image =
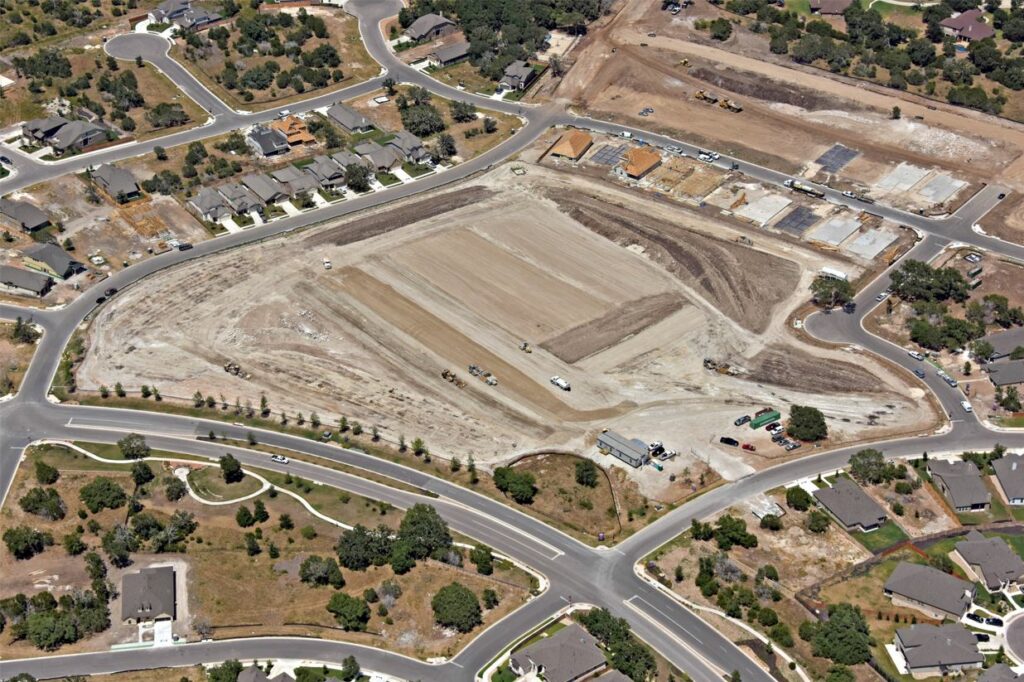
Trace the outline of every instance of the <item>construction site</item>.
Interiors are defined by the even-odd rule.
[[[329,226],[216,255],[157,275],[124,292],[99,312],[77,380],[85,391],[119,382],[131,392],[144,384],[158,387],[165,400],[189,399],[195,391],[245,403],[266,394],[273,412],[316,412],[326,425],[342,415],[379,427],[385,440],[423,438],[437,455],[474,456],[482,465],[546,447],[592,453],[601,429],[658,436],[681,452],[662,472],[633,472],[642,480],[682,470],[699,459],[731,479],[770,462],[758,453],[720,450],[717,433],[749,405],[818,405],[828,416],[834,443],[929,428],[935,417],[915,389],[868,357],[846,350],[828,350],[796,341],[786,317],[807,300],[807,286],[822,266],[858,267],[850,262],[800,245],[750,238],[729,224],[650,200],[637,191],[536,166],[504,165],[458,190],[411,199]]]

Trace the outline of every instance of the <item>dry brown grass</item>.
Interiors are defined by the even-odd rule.
[[[0,322],[0,377],[5,376],[13,382],[13,391],[16,392],[34,354],[35,344],[29,344],[17,343],[10,338],[14,325],[13,323]],[[3,393],[3,388],[0,384],[0,393]]]

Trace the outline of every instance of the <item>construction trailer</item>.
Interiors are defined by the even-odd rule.
[[[649,445],[638,439],[628,439],[613,431],[604,431],[598,436],[597,445],[600,450],[617,458],[635,468],[639,467],[650,462],[650,456]]]

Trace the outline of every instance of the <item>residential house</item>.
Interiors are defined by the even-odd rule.
[[[985,365],[990,380],[994,386],[1009,386],[1024,383],[1024,359],[1006,360]]]
[[[191,7],[191,0],[164,0],[153,10],[149,12],[148,17],[149,21],[160,24],[169,22],[185,14]]]
[[[374,129],[374,125],[365,117],[353,108],[341,103],[336,103],[327,109],[327,116],[335,122],[346,132],[352,134],[366,133]]]
[[[1021,348],[1024,353],[1024,327],[1017,327],[1010,330],[997,332],[986,336],[983,340],[988,342],[992,346],[993,350],[990,360],[998,360],[1010,357],[1017,348]]]
[[[22,126],[22,135],[26,142],[37,145],[47,144],[48,139],[62,127],[70,121],[62,116],[52,116],[50,117],[36,119],[25,122]]]
[[[408,131],[403,130],[394,134],[391,140],[388,141],[386,146],[392,148],[406,161],[419,164],[428,162],[430,159],[430,153],[424,146],[422,140]]]
[[[237,682],[295,682],[295,678],[286,673],[280,673],[271,678],[256,665],[252,664],[240,672],[237,678]]]
[[[90,173],[94,182],[106,192],[108,196],[120,203],[124,203],[140,196],[141,192],[133,174],[129,171],[109,164],[102,164]]]
[[[980,511],[989,508],[991,494],[985,485],[975,464],[969,461],[929,460],[928,471],[937,487],[945,496],[953,508],[958,512]]]
[[[256,194],[243,185],[236,183],[227,183],[219,187],[220,194],[225,200],[232,213],[236,215],[247,214],[253,211],[261,212],[264,204]]]
[[[621,177],[639,180],[661,164],[662,158],[659,153],[652,148],[646,147],[633,147],[626,151],[620,163],[614,171]]]
[[[933,625],[929,624],[916,624],[897,630],[894,645],[906,662],[907,667],[912,676],[917,679],[954,675],[968,670],[981,668],[985,659],[978,649],[976,639],[971,631],[958,624]]]
[[[875,530],[886,522],[887,516],[885,510],[858,485],[847,477],[838,477],[831,487],[814,491],[813,495],[817,502],[831,514],[846,531],[858,530],[863,531]]]
[[[295,197],[301,194],[314,191],[318,188],[319,184],[314,176],[299,169],[292,165],[288,165],[280,169],[270,172],[272,178],[283,185],[287,190],[289,196]]]
[[[85,121],[73,120],[60,127],[46,140],[56,155],[75,150],[80,150],[98,142],[106,140],[108,129],[101,125]]]
[[[520,677],[531,673],[549,682],[574,682],[591,676],[605,667],[607,662],[595,639],[578,624],[574,623],[553,634],[512,653],[509,664],[512,671]]]
[[[995,36],[995,30],[991,25],[985,22],[983,10],[975,8],[960,13],[938,22],[944,34],[948,35],[967,42],[989,38]]]
[[[284,134],[288,144],[292,146],[312,144],[316,142],[316,138],[310,133],[306,124],[303,120],[293,115],[273,121],[270,125],[271,128]]]
[[[1024,561],[1016,552],[1012,550],[1003,538],[997,537],[987,538],[976,530],[971,530],[963,540],[957,543],[953,551],[954,556],[966,571],[982,582],[989,591],[997,591],[1018,583],[1024,575]]]
[[[15,226],[26,232],[32,232],[46,227],[51,224],[48,215],[34,205],[26,201],[17,201],[4,198],[0,200],[0,216]]]
[[[51,243],[40,243],[26,248],[23,253],[23,261],[26,266],[60,280],[65,280],[84,270],[84,266],[72,258],[60,247]]]
[[[884,594],[890,597],[894,605],[914,608],[933,618],[949,618],[957,621],[966,613],[973,601],[976,589],[974,584],[960,579],[930,566],[905,562],[900,562],[884,585]]]
[[[598,449],[608,453],[635,468],[639,467],[650,461],[650,450],[647,444],[638,439],[628,439],[616,432],[607,430],[598,435],[597,442]]]
[[[279,130],[262,126],[255,126],[249,133],[246,139],[248,146],[258,155],[264,157],[268,157],[288,152],[290,148],[287,136]]]
[[[207,28],[211,25],[219,21],[223,18],[219,13],[211,11],[198,7],[193,8],[189,7],[185,12],[174,18],[173,22],[181,29],[186,30],[199,30]]]
[[[319,186],[327,188],[343,186],[345,183],[345,169],[331,158],[325,155],[319,155],[314,158],[312,163],[304,167],[304,172],[312,176]],[[359,162],[358,157],[356,157],[356,162]]]
[[[427,56],[428,63],[432,66],[438,68],[451,65],[466,59],[469,55],[470,43],[463,41],[455,43],[438,48]]]
[[[456,30],[456,26],[454,22],[441,15],[434,13],[428,13],[417,18],[404,32],[407,37],[416,42],[435,39],[454,32]]]
[[[5,265],[0,265],[0,286],[8,292],[32,295],[40,297],[45,296],[49,291],[54,283],[51,277],[42,273]]]
[[[996,479],[1010,505],[1015,506],[1024,505],[1024,455],[1008,453],[1001,458],[992,461],[991,465],[995,473]]]
[[[176,616],[176,596],[175,571],[171,566],[145,568],[137,572],[125,574],[122,579],[121,596],[121,620],[133,623],[162,620],[174,620]]]
[[[536,76],[536,73],[532,66],[526,62],[518,59],[507,66],[501,79],[498,84],[502,89],[509,90],[525,90],[532,82]]]
[[[331,155],[332,160],[343,168],[346,168],[350,165],[366,165],[366,160],[354,153],[346,150],[342,150]]]
[[[401,165],[401,160],[395,147],[390,145],[385,147],[371,140],[368,140],[361,143],[354,148],[355,153],[364,158],[373,171],[389,171],[397,166]]]
[[[810,9],[811,13],[823,15],[842,15],[849,6],[853,4],[853,0],[810,0]]]
[[[1003,663],[997,663],[984,671],[978,678],[977,682],[1016,682],[1020,679],[1020,675],[1016,674],[1009,666]]]
[[[188,201],[188,205],[205,221],[217,223],[224,218],[229,217],[234,213],[227,200],[216,188],[206,187]]]
[[[282,186],[277,180],[265,174],[251,174],[243,177],[241,181],[243,185],[256,195],[263,204],[271,204],[286,201],[289,197],[289,193],[286,187]]]
[[[582,130],[572,129],[562,135],[557,142],[551,149],[550,153],[551,155],[570,159],[577,162],[590,148],[593,144],[593,137]]]

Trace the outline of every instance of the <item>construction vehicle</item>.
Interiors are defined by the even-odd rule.
[[[736,238],[735,242],[749,246],[753,246],[753,241],[748,237],[741,235]]]
[[[720,374],[724,374],[732,376],[736,376],[744,373],[746,371],[741,368],[725,362],[719,362],[711,358],[704,358],[703,363],[704,368],[710,371],[714,371]]]
[[[719,102],[720,107],[734,113],[742,112],[743,108],[740,104],[730,99],[724,99]]]
[[[441,372],[441,377],[459,388],[465,388],[465,382],[457,377],[455,373],[446,368]]]
[[[469,373],[473,376],[480,376],[483,372],[482,368],[475,364],[469,364],[468,369]]]
[[[708,91],[700,89],[695,92],[694,96],[696,99],[704,101],[713,104],[717,103],[719,100],[718,96]]]
[[[326,271],[332,269],[332,265],[331,261],[327,258],[326,257],[322,259],[323,267]]]
[[[800,192],[816,198],[820,198],[824,197],[824,192],[812,186],[798,180],[791,179],[784,181],[784,186],[794,191]]]
[[[519,349],[524,352],[529,353],[533,353],[532,346],[528,342],[522,341],[519,345]]]
[[[690,63],[688,58],[683,59],[677,63],[677,66],[682,67],[688,67]]]

